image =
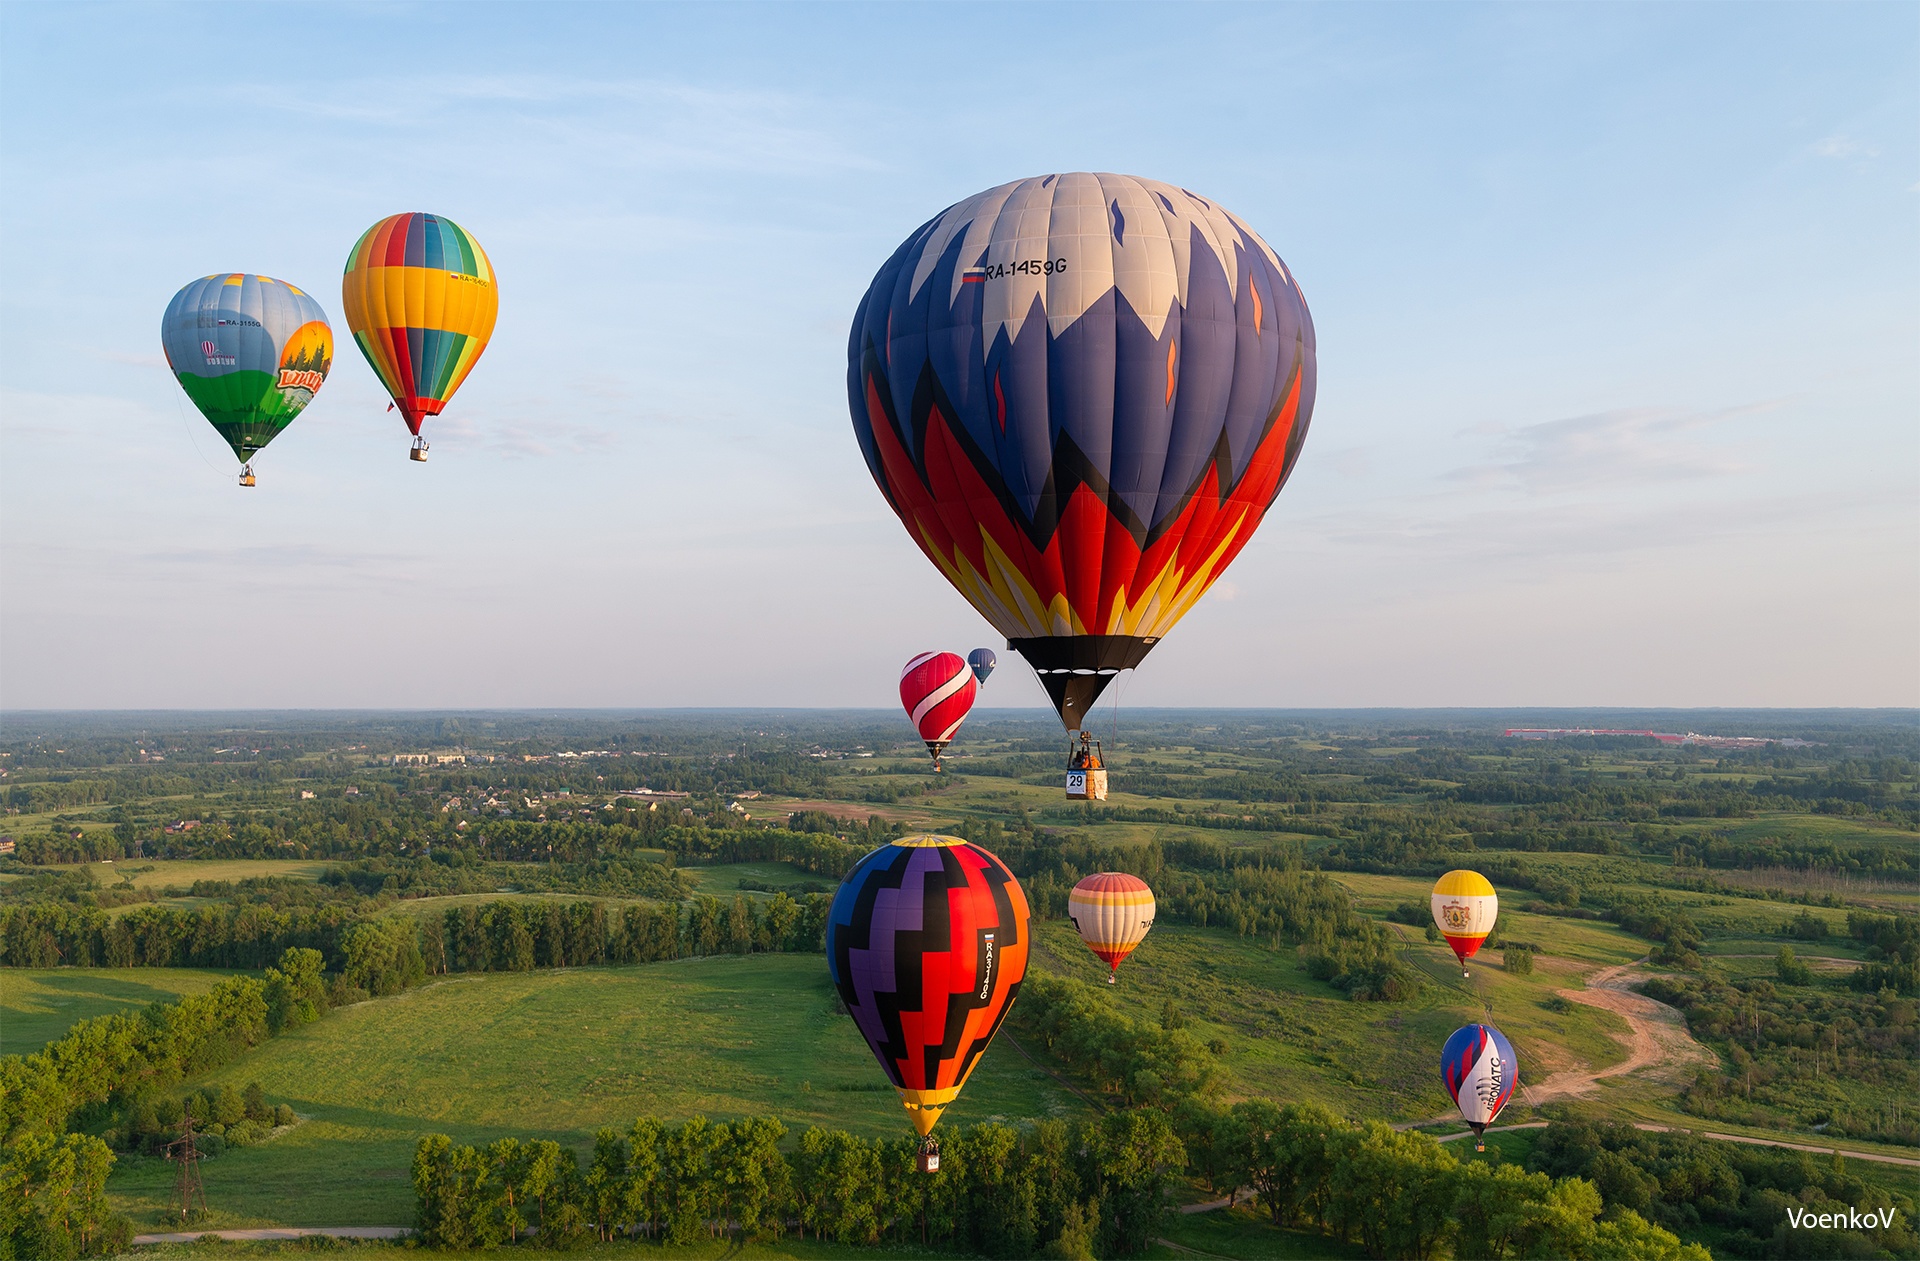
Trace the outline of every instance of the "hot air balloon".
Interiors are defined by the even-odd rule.
[[[984,686],[997,664],[997,657],[990,649],[978,648],[968,654],[967,661],[978,684]]]
[[[419,431],[425,417],[439,414],[486,349],[498,311],[497,285],[488,257],[471,235],[449,219],[425,213],[401,213],[382,219],[362,235],[348,258],[342,289],[346,320],[360,349],[393,399],[415,438],[409,458],[424,462],[429,448]]]
[[[1445,874],[1436,882],[1431,895],[1431,912],[1436,925],[1462,964],[1464,977],[1466,960],[1478,951],[1492,930],[1497,917],[1498,901],[1494,888],[1484,876],[1470,870],[1454,870]]]
[[[1151,889],[1143,880],[1126,873],[1106,872],[1086,876],[1076,884],[1069,894],[1068,914],[1077,931],[1094,954],[1110,966],[1109,984],[1114,984],[1118,966],[1142,942],[1152,926],[1156,905]]]
[[[854,429],[870,472],[913,539],[946,577],[1035,669],[1069,732],[1083,729],[1088,710],[1119,670],[1134,668],[1219,577],[1250,538],[1292,471],[1306,435],[1315,392],[1315,336],[1307,306],[1286,266],[1253,229],[1215,203],[1173,185],[1123,175],[1076,173],[1028,178],[987,190],[952,206],[915,231],[879,270],[855,314],[849,341],[848,389]]]
[[[240,486],[256,485],[250,459],[276,436],[311,402],[329,372],[333,353],[331,330],[323,310],[312,297],[286,282],[259,275],[224,273],[205,277],[183,287],[169,303],[162,322],[163,351],[180,385],[242,463]]]
[[[1029,906],[1018,881],[992,853],[958,838],[934,834],[903,837],[864,856],[841,884],[830,909],[825,948],[832,978],[849,1013],[895,1088],[921,1139],[921,1168],[931,1171],[938,1168],[938,1149],[930,1134],[942,1111],[953,1102],[1010,1009],[1024,977],[1029,949]]]
[[[1484,1151],[1483,1133],[1504,1107],[1518,1084],[1518,1059],[1507,1037],[1491,1025],[1470,1024],[1455,1031],[1444,1045],[1441,1058],[1442,1080],[1476,1138],[1476,1150]]]
[[[932,756],[935,770],[940,770],[940,755],[970,711],[977,693],[977,684],[966,662],[954,653],[920,653],[902,669],[899,688],[901,702]]]

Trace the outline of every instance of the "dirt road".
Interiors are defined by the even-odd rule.
[[[1627,1059],[1595,1071],[1571,1069],[1557,1072],[1526,1091],[1529,1102],[1535,1105],[1557,1099],[1589,1097],[1596,1092],[1599,1080],[1636,1073],[1667,1085],[1685,1085],[1701,1067],[1710,1068],[1718,1063],[1712,1052],[1693,1039],[1680,1012],[1640,993],[1633,987],[1647,980],[1647,973],[1637,972],[1646,959],[1597,971],[1587,977],[1585,989],[1559,989],[1560,997],[1617,1013],[1627,1022],[1630,1031]]]

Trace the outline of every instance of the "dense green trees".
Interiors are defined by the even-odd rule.
[[[167,1086],[219,1065],[270,1035],[265,982],[251,977],[231,977],[204,993],[133,1014],[116,1014],[80,1021],[65,1035],[36,1054],[0,1058],[0,1135],[10,1139],[25,1132],[61,1132],[78,1110],[123,1096],[140,1085]]]
[[[421,1140],[412,1167],[423,1243],[453,1249],[488,1247],[527,1235],[557,1247],[588,1232],[601,1240],[638,1236],[673,1245],[727,1235],[741,1242],[792,1232],[839,1245],[915,1244],[991,1257],[1118,1257],[1142,1254],[1165,1231],[1178,1177],[1211,1158],[1224,1185],[1250,1187],[1276,1224],[1324,1231],[1382,1259],[1560,1257],[1572,1261],[1708,1261],[1707,1254],[1603,1193],[1592,1177],[1461,1160],[1432,1139],[1372,1123],[1356,1128],[1318,1107],[1245,1100],[1226,1109],[1184,1109],[1179,1127],[1159,1107],[1124,1108],[1074,1125],[1051,1120],[1025,1129],[987,1123],[943,1134],[941,1172],[923,1176],[914,1167],[912,1139],[869,1140],[838,1130],[809,1127],[784,1147],[785,1126],[768,1117],[717,1123],[699,1115],[675,1126],[640,1117],[627,1131],[601,1130],[584,1175],[568,1150],[507,1138],[486,1147],[460,1147],[441,1135]],[[1547,1164],[1579,1163],[1591,1144],[1583,1132],[1544,1155]]]
[[[1582,1178],[1596,1185],[1607,1207],[1607,1218],[1597,1224],[1590,1254],[1598,1261],[1621,1257],[1670,1257],[1656,1231],[1714,1231],[1717,1254],[1738,1257],[1920,1257],[1920,1236],[1914,1232],[1914,1196],[1890,1194],[1853,1174],[1842,1158],[1705,1140],[1687,1134],[1647,1132],[1571,1109],[1543,1131],[1529,1160],[1529,1168],[1556,1178]],[[1802,1206],[1824,1211],[1840,1206],[1899,1211],[1888,1229],[1820,1232],[1821,1239],[1789,1229],[1789,1211]]]
[[[1628,1256],[1683,1261],[1708,1261],[1704,1249],[1682,1244],[1672,1232],[1650,1225],[1594,1181],[1594,1170],[1531,1172],[1509,1165],[1457,1160],[1444,1146],[1423,1135],[1396,1131],[1378,1121],[1355,1127],[1322,1107],[1255,1099],[1218,1109],[1193,1101],[1177,1113],[1194,1172],[1218,1189],[1249,1189],[1276,1225],[1316,1229],[1358,1244],[1373,1258],[1467,1258],[1552,1257],[1580,1261],[1605,1261]]]
[[[810,1127],[784,1150],[785,1125],[769,1117],[718,1123],[700,1115],[674,1126],[640,1117],[626,1133],[602,1129],[584,1175],[568,1150],[504,1139],[485,1148],[457,1147],[441,1135],[420,1142],[412,1169],[423,1242],[447,1248],[486,1247],[527,1231],[555,1245],[586,1231],[601,1239],[637,1235],[677,1244],[726,1234],[745,1241],[789,1232],[840,1244],[921,1243],[995,1257],[1133,1255],[1143,1252],[1162,1229],[1187,1156],[1163,1112],[1145,1109],[1115,1113],[1075,1126],[1049,1121],[1025,1131],[990,1123],[943,1135],[942,1171],[929,1177],[915,1170],[913,1140],[867,1140],[841,1131]]]
[[[1134,1019],[1117,1010],[1111,999],[1097,988],[1075,980],[1036,972],[1028,976],[1011,1016],[1017,1031],[1032,1038],[1099,1089],[1127,1104],[1173,1104],[1187,1096],[1208,1091],[1216,1074],[1212,1054],[1190,1033],[1165,1021],[1158,1025]]]
[[[812,893],[797,900],[778,892],[770,900],[702,897],[683,908],[674,904],[613,910],[598,902],[496,900],[452,908],[433,921],[340,903],[276,909],[254,903],[213,904],[190,908],[142,906],[112,918],[97,908],[52,903],[0,904],[0,966],[263,967],[291,949],[315,950],[348,991],[385,995],[416,982],[431,971],[511,971],[602,963],[649,962],[698,954],[821,950],[829,897]]]
[[[1844,979],[1812,970],[1783,946],[1772,976],[1735,977],[1716,967],[1691,974],[1654,976],[1643,992],[1682,1011],[1693,1034],[1720,1053],[1721,1072],[1702,1072],[1680,1096],[1680,1107],[1699,1116],[1756,1125],[1820,1126],[1829,1135],[1920,1146],[1920,1119],[1909,1101],[1920,1096],[1920,1004],[1890,986],[1867,992],[1855,987],[1871,963]]]
[[[21,1136],[0,1151],[0,1259],[7,1261],[60,1261],[64,1258],[118,1255],[126,1250],[132,1233],[130,1223],[110,1210],[104,1191],[115,1157],[101,1139],[79,1134],[34,1133]]]

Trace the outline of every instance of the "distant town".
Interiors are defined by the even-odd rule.
[[[1792,738],[1715,736],[1696,733],[1669,733],[1646,730],[1583,728],[1511,728],[1504,732],[1505,737],[1526,740],[1549,740],[1578,737],[1621,736],[1649,738],[1668,745],[1688,745],[1725,749],[1763,748],[1772,745],[1786,748],[1810,747],[1811,742]]]

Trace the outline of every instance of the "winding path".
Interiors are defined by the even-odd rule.
[[[1564,1098],[1585,1098],[1595,1093],[1600,1080],[1635,1073],[1669,1085],[1684,1085],[1698,1068],[1718,1065],[1714,1053],[1691,1037],[1682,1012],[1639,993],[1636,987],[1649,977],[1634,971],[1647,961],[1643,958],[1628,964],[1601,969],[1586,977],[1586,989],[1560,989],[1556,993],[1568,1000],[1611,1011],[1623,1018],[1629,1026],[1628,1056],[1619,1063],[1597,1070],[1561,1070],[1526,1091],[1529,1102],[1536,1104]]]

